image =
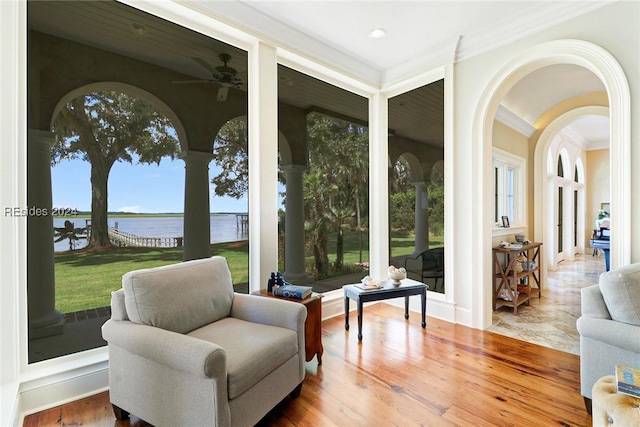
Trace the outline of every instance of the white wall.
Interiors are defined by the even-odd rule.
[[[491,272],[490,251],[490,235],[491,199],[487,195],[483,186],[490,181],[490,153],[486,144],[481,146],[474,120],[479,120],[478,106],[485,102],[490,94],[484,92],[492,83],[492,79],[501,73],[505,66],[528,50],[542,43],[565,39],[581,39],[598,45],[610,52],[617,60],[627,77],[630,87],[632,100],[640,99],[639,60],[640,40],[637,36],[640,25],[640,4],[633,2],[619,2],[556,26],[535,35],[499,48],[457,64],[455,72],[455,161],[456,187],[470,190],[455,194],[456,250],[455,270],[466,271],[470,280],[454,283],[458,287],[456,303],[460,310],[470,310],[474,313],[472,327],[485,327],[491,318],[488,306],[480,307],[490,293]],[[632,243],[632,259],[640,259],[640,244],[637,222],[629,231]],[[636,115],[631,118],[631,140],[637,139],[640,129],[640,118]],[[632,167],[631,180],[631,194],[637,193],[640,176],[640,172]],[[631,164],[640,164],[640,150],[631,146]],[[636,197],[631,200],[631,212],[636,211],[640,199]],[[467,212],[475,212],[472,217]],[[471,238],[473,244],[468,244]]]
[[[14,425],[19,415],[18,389],[19,385],[19,320],[18,299],[20,276],[25,274],[24,252],[18,243],[18,234],[26,229],[25,220],[6,217],[4,208],[8,207],[19,206],[24,200],[19,189],[26,189],[25,181],[19,174],[18,164],[24,157],[25,149],[17,144],[20,133],[26,133],[24,114],[20,114],[19,106],[25,107],[25,102],[20,103],[19,99],[24,99],[25,86],[19,82],[20,69],[15,66],[18,62],[25,62],[24,42],[20,42],[20,31],[24,29],[24,15],[25,5],[13,2],[0,2],[0,51],[3,57],[2,61],[11,65],[0,67],[0,91],[2,98],[0,105],[0,209],[0,285],[0,425]]]
[[[481,221],[490,216],[490,200],[483,200],[481,183],[490,181],[490,164],[485,161],[491,149],[479,144],[474,124],[478,107],[491,80],[507,62],[527,49],[540,43],[560,39],[582,39],[599,45],[614,55],[626,74],[630,87],[632,100],[640,100],[640,71],[639,62],[640,40],[637,35],[640,28],[640,4],[635,2],[619,2],[552,28],[455,65],[453,73],[453,144],[449,155],[452,196],[450,200],[455,231],[447,244],[452,247],[447,268],[452,269],[455,300],[451,307],[456,322],[482,328],[490,315],[483,303],[490,281],[490,226],[484,226]],[[26,168],[24,153],[26,128],[24,82],[25,75],[24,2],[0,2],[0,35],[4,64],[0,81],[2,97],[0,115],[1,148],[0,163],[0,202],[2,207],[24,204],[26,199],[24,173]],[[26,331],[25,307],[20,307],[26,285],[25,272],[24,221],[4,217],[0,218],[0,266],[3,279],[0,283],[0,339],[1,345],[0,382],[1,400],[0,425],[15,425],[17,383],[35,382],[47,373],[25,369],[26,348],[19,349],[19,331]],[[631,171],[632,212],[639,211],[640,167]],[[637,221],[630,229],[632,259],[640,260],[640,234]],[[640,118],[636,115],[632,118],[631,140],[637,139],[640,134]],[[631,146],[631,164],[640,165],[640,149]],[[23,15],[15,16],[20,9]]]

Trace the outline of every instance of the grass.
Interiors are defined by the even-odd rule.
[[[115,248],[111,250],[90,252],[81,250],[71,252],[57,253],[55,259],[56,309],[66,313],[88,309],[109,306],[111,292],[121,288],[121,276],[130,271],[177,263],[182,261],[183,248]],[[230,267],[233,284],[248,283],[248,241],[211,244],[211,255],[218,255],[226,257]],[[342,275],[359,270],[356,264],[360,261],[359,246],[359,232],[345,232],[344,247],[344,268],[340,271],[332,271],[329,277]],[[413,233],[394,231],[392,235],[392,257],[412,254],[414,247]],[[362,261],[367,262],[369,258],[368,232],[362,232]],[[335,262],[336,244],[335,235],[329,235],[330,263]],[[432,246],[443,244],[440,240],[431,238],[430,242]],[[312,256],[308,254],[307,265],[313,265]]]
[[[110,292],[122,288],[121,276],[129,271],[148,268],[177,263],[182,261],[182,248],[115,248],[112,250],[96,252],[82,251],[69,252],[56,254],[55,263],[56,303],[56,309],[65,313],[94,308],[110,306]],[[248,283],[248,241],[216,244],[211,245],[211,254],[224,256],[228,261],[234,283]]]

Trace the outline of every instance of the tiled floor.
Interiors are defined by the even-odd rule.
[[[498,308],[493,314],[493,324],[488,330],[497,333],[555,349],[579,355],[579,337],[576,327],[576,321],[580,314],[580,289],[598,283],[598,278],[604,271],[604,258],[602,253],[594,257],[590,254],[580,255],[572,262],[562,262],[557,270],[548,272],[546,288],[543,288],[541,298],[533,297],[529,306],[521,305],[515,317],[512,309],[507,307]]]

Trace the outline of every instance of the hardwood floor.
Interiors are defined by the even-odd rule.
[[[494,333],[476,330],[429,318],[426,330],[420,328],[419,313],[412,313],[408,321],[404,320],[402,309],[386,304],[365,307],[362,344],[357,342],[357,328],[345,333],[343,316],[323,322],[323,364],[319,366],[314,360],[307,363],[307,374],[300,398],[286,401],[260,425],[267,426],[473,426],[591,426],[591,418],[585,411],[579,389],[579,356],[528,343]],[[115,421],[107,392],[26,417],[23,426],[149,426],[135,417],[124,423]],[[355,313],[351,315],[350,324],[356,325]]]

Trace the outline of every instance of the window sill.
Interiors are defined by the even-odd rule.
[[[492,237],[497,237],[510,235],[517,234],[526,234],[527,226],[512,226],[508,228],[501,227],[497,227],[493,228],[492,233]]]

